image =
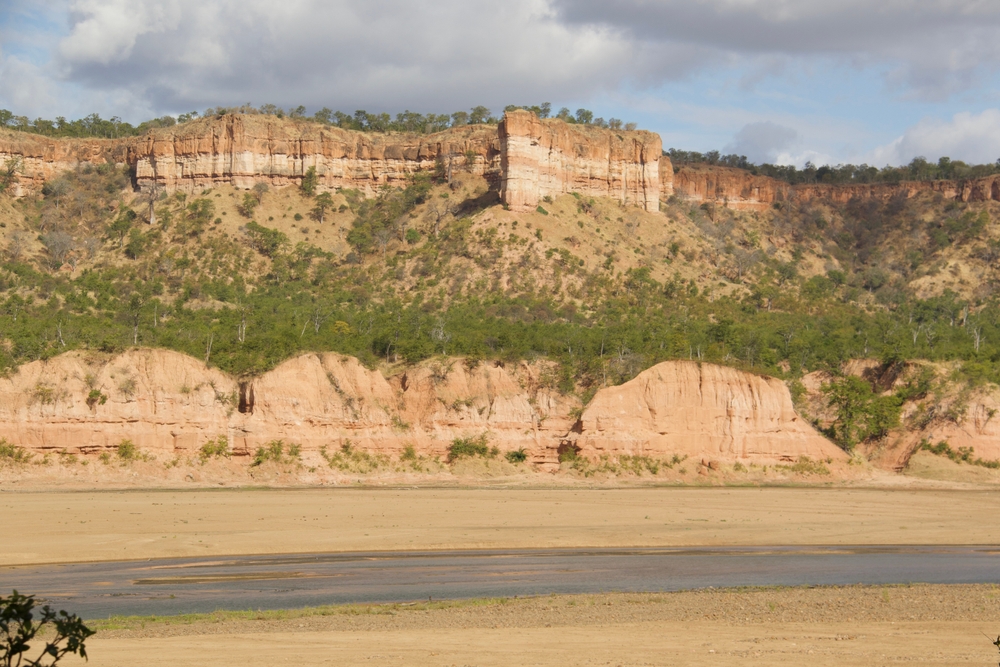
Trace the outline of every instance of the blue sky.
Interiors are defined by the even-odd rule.
[[[345,110],[449,112],[483,103],[496,111],[510,103],[590,108],[599,116],[620,118],[661,133],[665,147],[745,153],[754,161],[898,164],[919,156],[993,163],[1000,155],[1000,3],[979,0],[673,0],[365,0],[2,0],[0,7],[0,107],[31,117],[78,117],[94,112],[135,122],[153,116],[248,102]]]

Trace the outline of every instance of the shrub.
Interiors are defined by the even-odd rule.
[[[130,439],[124,439],[116,446],[116,453],[118,458],[123,462],[129,462],[143,458],[137,446]]]
[[[965,463],[991,469],[1000,469],[1000,461],[994,460],[985,460],[981,458],[973,458],[974,454],[974,447],[960,447],[956,450],[952,449],[947,441],[941,441],[935,445],[931,445],[929,441],[925,439],[920,442],[920,449],[924,450],[939,456],[944,456],[957,463]]]
[[[519,449],[506,452],[505,457],[508,462],[515,464],[525,462],[528,457],[527,451],[523,448],[519,448]]]
[[[63,611],[56,612],[46,605],[39,612],[35,608],[34,596],[24,596],[14,590],[11,596],[0,598],[0,665],[34,667],[53,667],[67,654],[75,654],[87,659],[85,640],[96,633],[87,627],[80,618]],[[39,656],[32,660],[24,655],[31,649],[39,635],[45,637],[43,649],[35,649]]]
[[[103,405],[108,401],[108,396],[106,395],[98,389],[92,389],[89,393],[86,402],[89,408],[94,409],[98,404]]]
[[[540,205],[539,204],[536,208],[536,212],[537,212],[544,215],[549,215],[549,212],[544,208]]]
[[[301,447],[296,444],[290,444],[286,445],[283,440],[274,440],[262,447],[258,447],[255,452],[251,467],[259,466],[266,462],[271,461],[280,464],[288,464],[298,462],[301,457]]]
[[[371,454],[365,451],[356,449],[349,439],[341,445],[339,452],[329,455],[325,447],[321,449],[321,454],[331,468],[357,473],[366,473],[374,471],[389,463],[389,458],[383,454]],[[416,459],[415,451],[413,451],[413,459]],[[413,450],[412,446],[407,449]],[[404,451],[404,461],[406,452]]]
[[[203,445],[200,449],[199,455],[203,462],[214,457],[229,457],[230,453],[226,436],[220,435],[214,441],[210,440]]]
[[[11,444],[5,439],[0,439],[0,462],[7,462],[20,464],[29,462],[33,455],[23,448],[19,446]]]
[[[283,233],[278,230],[265,227],[251,220],[243,229],[250,247],[267,257],[273,257],[283,248],[288,244],[288,237]],[[300,215],[298,219],[302,219]]]
[[[485,433],[475,437],[455,439],[449,447],[447,460],[450,463],[461,458],[481,457],[484,458],[495,458],[500,453],[497,447],[489,447],[488,442],[488,435]]]

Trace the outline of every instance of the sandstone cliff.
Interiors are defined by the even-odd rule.
[[[77,351],[22,366],[13,376],[0,380],[0,431],[9,442],[36,451],[94,452],[114,447],[126,437],[148,453],[191,456],[206,442],[224,435],[233,454],[246,455],[275,439],[300,444],[305,451],[335,450],[349,441],[358,449],[398,456],[407,446],[424,455],[442,456],[454,439],[488,433],[492,444],[502,451],[525,448],[532,462],[546,470],[557,467],[559,447],[577,446],[585,456],[636,454],[704,456],[719,460],[771,463],[806,457],[843,459],[843,454],[796,416],[783,383],[726,368],[685,362],[664,362],[622,386],[600,390],[578,421],[579,401],[548,388],[546,364],[520,364],[512,368],[486,362],[471,369],[458,359],[424,363],[388,378],[359,364],[356,359],[333,354],[311,354],[294,358],[256,379],[240,382],[174,351],[138,349],[113,357]]]
[[[738,210],[764,210],[778,202],[789,200],[809,201],[820,200],[842,205],[853,199],[885,201],[901,194],[909,199],[926,192],[939,194],[946,199],[967,202],[1000,201],[1000,175],[964,181],[906,181],[898,183],[851,184],[823,184],[793,185],[765,176],[755,175],[746,170],[709,165],[684,165],[672,174],[672,193],[682,200],[694,203],[712,202]],[[665,180],[661,168],[661,189]],[[670,195],[664,190],[664,199]]]
[[[53,139],[33,134],[0,130],[0,166],[12,159],[20,159],[21,169],[18,180],[13,183],[12,192],[17,197],[40,190],[46,181],[56,178],[60,174],[85,165],[96,165],[109,164],[124,166],[128,156],[128,140],[111,140]]]
[[[816,460],[828,459],[846,460],[846,453],[821,436],[795,413],[787,387],[779,380],[757,376],[730,368],[692,362],[679,361],[662,363],[645,371],[627,383],[599,391],[582,415],[576,445],[584,455],[622,453],[659,456],[675,453],[697,458],[766,462],[793,461],[804,455]]]
[[[231,115],[201,119],[169,128],[155,129],[143,136],[112,140],[65,140],[13,132],[0,132],[0,163],[13,157],[22,159],[22,174],[13,192],[18,196],[40,188],[46,180],[83,164],[113,164],[131,168],[136,189],[193,192],[225,184],[247,189],[260,182],[276,187],[299,185],[309,168],[316,168],[319,189],[355,188],[370,196],[384,185],[400,185],[414,172],[438,169],[461,169],[483,177],[515,211],[536,207],[542,198],[576,191],[587,196],[607,197],[656,212],[660,196],[658,161],[662,150],[658,135],[646,132],[619,132],[586,126],[574,126],[558,120],[541,120],[527,111],[507,113],[500,127],[481,125],[464,126],[429,135],[364,133],[265,115]]]
[[[169,192],[179,190],[191,192],[224,183],[247,189],[260,181],[278,187],[297,185],[310,167],[315,167],[319,180],[319,189],[356,188],[371,196],[383,185],[400,185],[414,172],[434,169],[438,161],[469,170],[494,182],[498,181],[499,155],[495,128],[481,125],[461,127],[430,135],[389,134],[385,135],[354,132],[303,121],[295,122],[264,115],[228,115],[218,119],[202,119],[165,130],[157,130],[129,142],[128,161],[134,166],[137,186],[145,190],[155,184]]]
[[[658,134],[641,131],[615,131],[582,125],[572,125],[556,119],[540,119],[530,112],[519,110],[506,113],[499,127],[502,179],[500,199],[513,210],[533,210],[544,197],[575,192],[587,197],[606,197],[652,211],[659,211],[660,187],[659,176],[662,145]]]

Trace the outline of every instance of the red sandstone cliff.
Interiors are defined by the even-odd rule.
[[[696,458],[771,462],[784,460],[793,461],[804,455],[816,460],[828,459],[847,460],[847,454],[824,438],[795,413],[788,389],[780,380],[757,376],[730,368],[694,362],[677,361],[662,363],[645,371],[627,383],[599,391],[582,415],[580,433],[575,443],[585,455],[622,454],[660,456],[678,454]]]
[[[246,189],[261,181],[276,187],[299,184],[309,167],[316,167],[320,189],[355,188],[369,195],[385,184],[399,184],[415,172],[450,165],[485,177],[504,203],[514,210],[533,210],[544,197],[576,192],[586,196],[605,197],[652,211],[672,195],[691,203],[713,202],[736,209],[764,210],[779,201],[820,199],[842,204],[855,197],[886,200],[903,192],[909,198],[928,191],[959,201],[1000,200],[1000,175],[974,180],[835,185],[792,185],[743,170],[709,165],[685,165],[676,170],[662,151],[658,134],[641,131],[615,131],[545,119],[520,110],[507,113],[499,127],[480,125],[455,128],[431,135],[371,134],[262,115],[233,115],[199,120],[133,137],[115,140],[52,139],[25,133],[0,131],[0,164],[10,158],[22,159],[22,173],[13,190],[16,197],[40,188],[45,181],[83,164],[112,164],[133,169],[136,188],[194,192],[225,183]]]
[[[276,438],[299,444],[308,452],[327,447],[333,452],[348,440],[363,450],[397,455],[410,445],[420,454],[443,455],[453,439],[486,433],[501,451],[525,448],[534,462],[550,469],[558,465],[558,448],[575,445],[587,456],[632,454],[705,456],[722,460],[769,463],[792,460],[804,455],[817,459],[842,458],[841,452],[797,417],[783,383],[731,369],[688,362],[666,362],[644,372],[627,384],[600,390],[579,421],[573,415],[580,401],[547,388],[540,379],[546,368],[541,363],[505,368],[488,362],[470,369],[459,359],[428,362],[389,378],[361,366],[356,359],[333,354],[311,354],[293,358],[255,380],[241,383],[183,354],[162,350],[136,349],[114,357],[76,351],[25,365],[8,378],[0,379],[0,431],[9,442],[36,451],[92,452],[116,446],[125,437],[148,453],[193,456],[206,441],[224,436],[234,454],[247,454]]]
[[[948,199],[969,202],[993,200],[1000,201],[1000,175],[964,181],[906,181],[898,183],[851,184],[825,184],[793,185],[765,176],[755,175],[745,170],[709,165],[684,165],[673,174],[673,193],[682,200],[694,203],[710,202],[736,209],[764,210],[777,202],[789,200],[822,200],[843,205],[854,198],[886,201],[900,194],[910,198],[925,192],[937,193]],[[664,179],[661,172],[661,188]]]
[[[194,191],[224,183],[247,189],[259,181],[275,186],[297,185],[310,167],[316,167],[320,189],[357,188],[371,196],[383,184],[397,185],[417,171],[434,169],[438,161],[465,168],[494,182],[498,181],[499,155],[495,127],[478,125],[451,129],[431,135],[392,134],[388,135],[360,133],[306,122],[288,121],[265,115],[227,115],[220,120],[204,119],[165,130],[155,131],[129,142],[128,161],[134,165],[138,187],[146,190],[154,183],[168,191],[179,190]]]
[[[605,197],[652,211],[658,211],[661,191],[659,178],[662,144],[658,134],[642,131],[616,131],[582,125],[572,125],[556,119],[541,119],[528,111],[519,110],[506,113],[499,127],[502,180],[500,193],[502,201],[513,210],[533,210],[544,197],[576,192],[588,197]]]

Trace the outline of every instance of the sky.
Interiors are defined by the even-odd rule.
[[[993,0],[297,0],[0,0],[0,107],[31,118],[80,117],[95,112],[136,123],[152,117],[247,103],[346,111],[448,113],[484,104],[498,115],[507,104],[584,108],[660,133],[666,148],[743,154],[755,162],[790,164],[904,164],[918,156],[934,161],[943,156],[980,164],[1000,160],[1000,2]]]

